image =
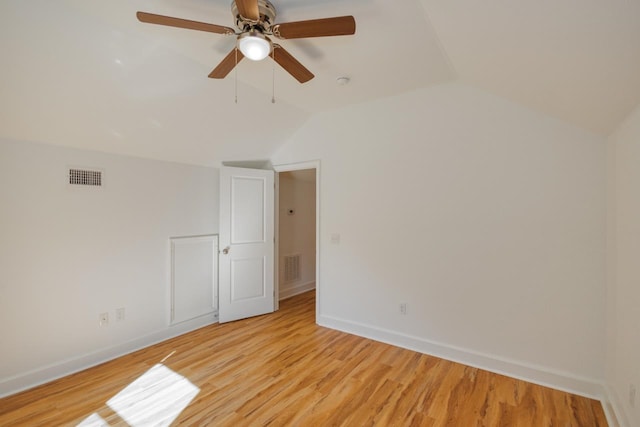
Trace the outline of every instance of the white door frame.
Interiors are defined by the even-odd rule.
[[[275,273],[274,283],[275,295],[275,309],[279,310],[279,260],[280,256],[279,251],[279,173],[284,172],[309,169],[315,169],[316,173],[315,179],[316,191],[315,212],[316,218],[316,234],[315,238],[316,252],[316,258],[315,263],[316,271],[315,275],[316,297],[316,323],[320,312],[320,294],[321,290],[320,273],[320,177],[320,160],[304,162],[274,165],[273,168],[276,173],[275,182],[276,183],[275,196],[275,265],[274,269]]]

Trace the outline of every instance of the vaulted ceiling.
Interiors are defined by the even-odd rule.
[[[520,2],[505,0],[272,0],[278,12],[276,22],[283,22],[353,14],[357,22],[356,36],[281,41],[282,45],[317,76],[302,86],[270,60],[259,62],[244,61],[224,80],[207,79],[207,75],[234,46],[234,37],[139,23],[134,14],[139,10],[233,27],[229,0],[5,0],[0,3],[0,47],[3,55],[0,70],[0,137],[48,143],[189,163],[215,165],[225,160],[265,159],[313,114],[440,83],[458,81],[485,89],[531,108],[602,135],[608,135],[640,101],[640,0],[547,0]],[[351,83],[342,87],[335,82],[337,77],[350,76]]]

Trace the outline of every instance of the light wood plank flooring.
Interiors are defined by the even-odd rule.
[[[223,325],[212,325],[25,392],[0,400],[0,426],[130,425],[260,426],[264,425],[335,426],[607,426],[603,411],[599,402],[429,356],[320,327],[314,323],[315,293],[309,292],[282,302],[280,312]]]

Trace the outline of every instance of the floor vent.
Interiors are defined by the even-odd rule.
[[[73,185],[94,186],[102,186],[102,172],[100,171],[93,170],[73,169],[69,169],[69,184]]]
[[[284,282],[292,282],[300,278],[300,254],[295,254],[297,255],[284,256]]]

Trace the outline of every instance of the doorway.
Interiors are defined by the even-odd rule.
[[[276,173],[276,247],[276,281],[275,285],[276,293],[276,310],[280,301],[311,290],[316,290],[316,318],[319,312],[320,289],[319,276],[319,206],[319,165],[314,162],[299,164],[274,166]]]

